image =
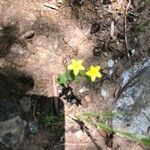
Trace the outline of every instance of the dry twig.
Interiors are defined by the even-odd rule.
[[[59,98],[58,97],[58,93],[55,79],[55,78],[54,74],[52,77],[53,85],[53,97],[56,110],[57,114],[58,112],[58,102]]]
[[[124,33],[125,37],[125,45],[127,57],[129,60],[129,52],[128,54],[129,49],[128,45],[127,32],[127,16],[128,10],[130,6],[131,2],[131,0],[129,0],[129,1],[125,10],[124,23],[124,31],[125,35]]]
[[[35,100],[33,111],[34,122],[35,121],[37,121],[35,113],[36,109],[37,101]]]
[[[48,8],[50,8],[54,10],[57,10],[57,12],[59,8],[55,5],[54,4],[46,3],[43,5]]]

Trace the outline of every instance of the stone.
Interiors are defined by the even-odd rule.
[[[11,117],[15,115],[15,110],[13,104],[9,101],[5,100],[1,100],[0,103],[0,121],[2,121],[6,120]]]
[[[103,97],[107,97],[108,95],[108,91],[104,88],[101,89],[101,94]]]
[[[109,75],[109,70],[107,69],[103,69],[103,73],[107,75]]]
[[[77,138],[77,139],[81,139],[83,135],[83,131],[81,130],[80,130],[76,132],[75,135]]]
[[[31,134],[35,134],[39,131],[38,126],[38,124],[34,121],[30,122],[29,121],[28,127],[29,131]]]
[[[23,47],[18,44],[13,44],[11,48],[12,53],[14,53],[18,55],[22,55],[21,56],[25,54],[26,52],[26,51]]]
[[[86,102],[91,103],[92,101],[91,97],[87,95],[84,97],[84,98]]]
[[[13,44],[8,55],[7,54],[7,59],[11,62],[18,64],[22,64],[21,63],[23,64],[24,60],[25,59],[29,57],[31,53],[30,50],[28,50],[19,44],[15,44],[17,43]]]
[[[150,58],[146,59],[145,58],[142,62],[138,63],[137,63],[132,67],[127,70],[125,70],[122,74],[120,78],[120,83],[122,88],[123,87],[128,83],[130,79],[137,75],[139,72],[145,68],[150,66]]]
[[[120,114],[119,117],[117,117],[112,120],[112,124],[114,128],[121,130],[127,131],[128,132],[135,133],[141,136],[145,136],[149,137],[150,135],[149,131],[150,125],[150,75],[150,59],[145,59],[145,60],[141,62],[136,64],[128,70],[124,71],[121,77],[122,84],[122,89],[116,102],[113,107],[113,112],[116,112]]]
[[[33,38],[34,34],[35,36],[35,31],[33,30],[32,30],[25,32],[21,37],[20,39],[29,39]]]
[[[100,95],[103,96],[103,97],[105,100],[106,101],[114,97],[114,93],[117,86],[116,84],[111,81],[106,80],[103,82],[103,86],[102,84],[100,91]]]
[[[79,90],[79,94],[80,92],[81,94],[89,91],[89,89],[85,87],[83,87]]]
[[[135,53],[136,52],[135,49],[132,49],[131,52],[132,57]]]
[[[57,90],[58,94],[61,94],[63,90],[63,87],[61,86],[57,86]]]
[[[2,144],[7,148],[11,148],[13,150],[17,150],[19,145],[21,142],[24,136],[24,130],[26,125],[25,121],[24,121],[18,116],[16,116],[12,118],[5,121],[0,122],[0,143]]]
[[[115,62],[111,59],[110,60],[109,59],[107,64],[109,68],[112,68],[114,66]]]
[[[63,4],[64,2],[64,0],[57,0],[58,3]]]
[[[113,73],[113,69],[112,67],[109,71],[109,75],[110,77]]]
[[[31,97],[24,97],[20,99],[20,103],[24,112],[29,112],[31,107]]]

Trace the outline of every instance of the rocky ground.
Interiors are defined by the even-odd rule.
[[[125,0],[64,0],[48,0],[21,0],[23,1],[0,0],[0,149],[9,150],[9,149],[18,150],[49,150],[53,149],[80,150],[100,149],[101,150],[143,150],[147,148],[137,142],[126,139],[116,135],[111,136],[102,130],[97,130],[96,127],[86,124],[88,132],[82,131],[79,123],[74,120],[77,116],[85,112],[104,112],[110,110],[123,113],[120,118],[116,118],[111,121],[111,125],[115,128],[140,134],[149,137],[150,119],[150,103],[149,94],[150,80],[149,76],[150,66],[150,49],[149,38],[150,34],[149,15],[150,4],[149,0],[132,0],[131,3]],[[103,78],[97,80],[93,83],[84,80],[79,83],[74,82],[70,84],[75,95],[81,100],[80,106],[72,105],[63,99],[60,100],[55,90],[56,85],[55,80],[58,74],[64,71],[72,58],[82,59],[86,67],[93,65],[101,65],[103,72]],[[46,127],[44,121],[45,116],[52,114],[56,117],[59,112],[61,116],[58,128]]]

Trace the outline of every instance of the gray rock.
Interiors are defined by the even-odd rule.
[[[11,117],[15,115],[15,110],[13,104],[9,101],[5,100],[1,100],[0,103],[0,121],[2,121],[6,120]]]
[[[142,62],[138,63],[128,70],[124,72],[122,76],[121,75],[123,89],[115,105],[114,106],[113,111],[118,113],[122,115],[113,119],[112,124],[113,122],[113,127],[122,130],[129,132],[136,133],[142,136],[150,136],[150,132],[148,132],[150,127],[150,59],[147,59]]]
[[[21,119],[19,116],[15,116],[17,117],[14,117],[5,121],[0,122],[0,143],[4,145],[6,148],[10,148],[14,150],[17,150],[19,145],[20,144],[22,140],[24,135],[24,131],[26,123],[22,120]]]
[[[89,91],[89,89],[84,86],[79,90],[79,94],[80,92],[81,94]]]
[[[31,107],[31,97],[24,97],[20,99],[20,103],[24,112],[29,112]]]
[[[25,54],[26,50],[21,46],[19,44],[16,44],[12,45],[11,49],[12,53],[16,54],[21,56]]]
[[[31,134],[35,134],[39,131],[38,126],[38,124],[34,121],[30,122],[29,121],[28,127],[29,131]]]
[[[123,87],[127,84],[130,79],[137,75],[140,71],[149,66],[150,66],[150,58],[146,59],[145,58],[142,62],[138,63],[137,62],[134,66],[127,70],[123,72],[123,74],[121,76],[121,86]]]
[[[109,68],[112,68],[115,64],[114,60],[110,59],[110,61],[109,59],[107,64]]]

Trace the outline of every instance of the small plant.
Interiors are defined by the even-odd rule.
[[[124,131],[122,131],[115,129],[108,125],[107,126],[106,120],[107,122],[109,118],[110,119],[120,115],[120,114],[115,113],[111,112],[99,113],[92,112],[88,112],[78,116],[78,120],[89,123],[90,124],[96,126],[97,129],[102,129],[107,132],[111,133],[116,134],[123,137],[128,138],[128,139],[136,141],[144,145],[145,146],[150,147],[150,137],[146,137],[142,136],[141,138],[141,136],[137,134]]]
[[[101,78],[102,76],[101,72],[100,74],[100,68],[101,70],[100,66],[91,66],[89,70],[86,73],[85,67],[81,64],[83,63],[82,60],[77,60],[73,59],[71,63],[72,64],[69,64],[65,73],[61,74],[58,75],[57,80],[60,86],[61,85],[66,85],[70,83],[72,81],[77,81],[79,82],[81,77],[85,77],[90,78],[90,80],[94,82],[96,79],[97,78]]]
[[[136,27],[137,31],[142,32],[147,32],[145,31],[150,29],[150,22],[148,21],[145,22],[140,24]]]
[[[48,127],[52,129],[52,130],[56,130],[57,129],[61,126],[63,126],[64,122],[63,116],[62,115],[58,116],[55,116],[51,114],[48,114],[50,115],[46,115],[43,119],[43,122],[46,128],[47,127]]]

